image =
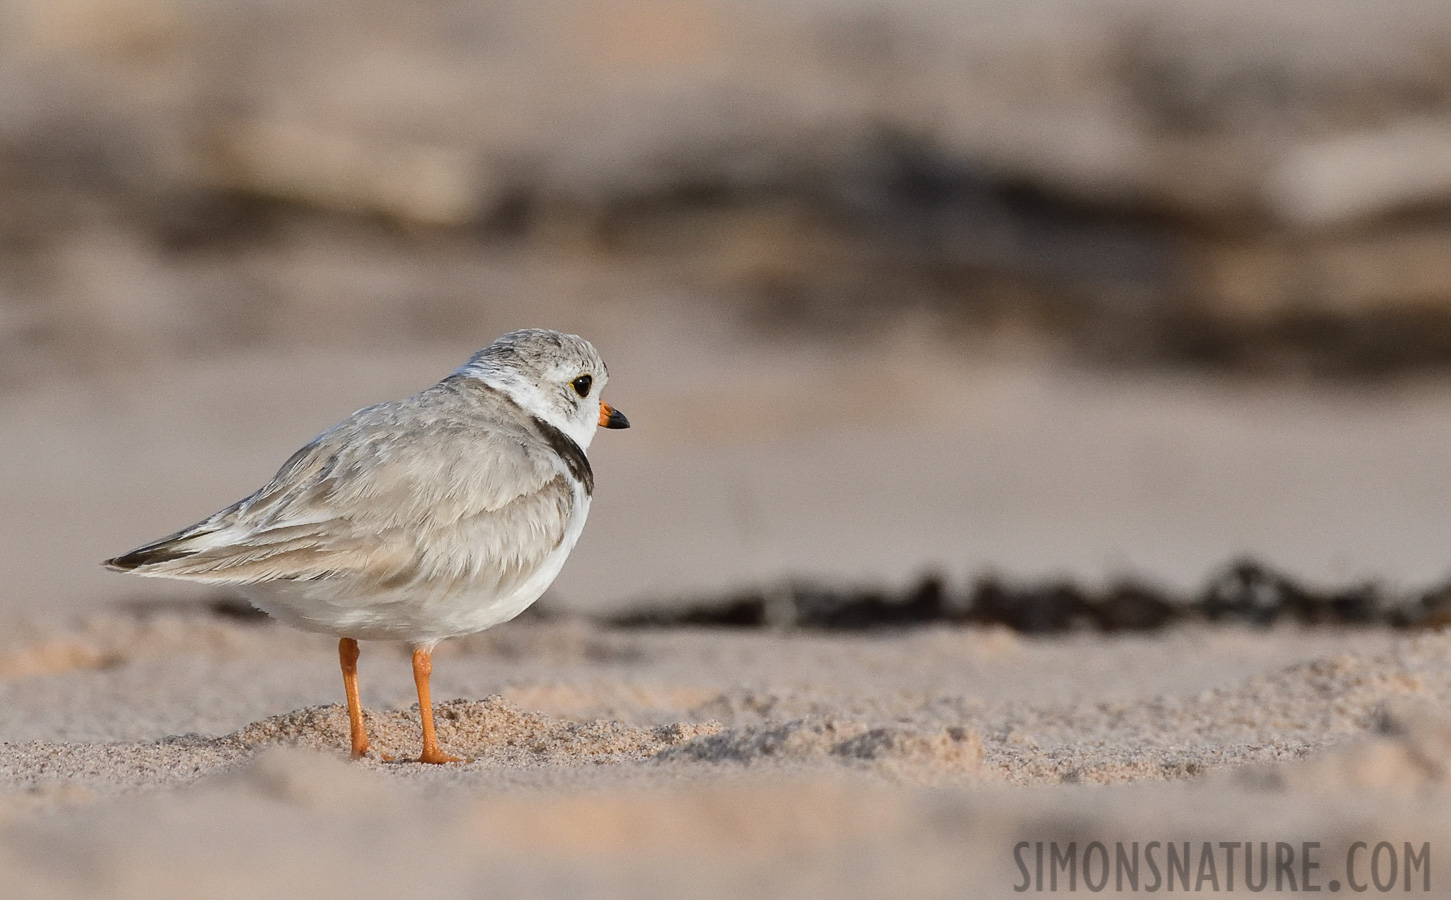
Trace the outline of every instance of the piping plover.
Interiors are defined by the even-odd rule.
[[[422,763],[458,761],[441,750],[436,739],[430,699],[431,650],[441,639],[473,633],[507,621],[532,604],[555,578],[584,527],[593,488],[593,472],[585,454],[597,427],[627,428],[628,420],[600,399],[608,373],[594,346],[578,336],[540,329],[505,334],[439,383],[413,396],[360,409],[295,453],[268,483],[249,496],[186,529],[105,562],[113,570],[239,587],[257,607],[292,626],[338,636],[354,759],[369,751],[357,686],[358,639],[410,641],[423,731]]]

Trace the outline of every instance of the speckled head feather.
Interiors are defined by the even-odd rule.
[[[462,377],[475,378],[507,395],[522,408],[563,432],[583,450],[587,449],[593,438],[600,411],[600,394],[608,380],[607,369],[595,348],[586,340],[576,335],[541,329],[525,329],[506,334],[476,353],[455,374]]]

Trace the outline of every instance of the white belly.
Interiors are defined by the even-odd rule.
[[[516,617],[541,596],[558,575],[583,530],[591,498],[577,485],[572,510],[562,541],[527,578],[509,590],[501,592],[492,580],[415,584],[399,588],[383,588],[342,577],[305,581],[275,581],[241,587],[249,600],[261,610],[296,628],[363,640],[396,640],[430,646],[442,639],[476,633]]]

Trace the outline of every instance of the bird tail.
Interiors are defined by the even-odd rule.
[[[234,513],[242,506],[240,502],[198,523],[103,562],[104,566],[114,571],[131,572],[142,575],[160,575],[176,577],[187,577],[182,571],[187,559],[217,546],[220,533],[226,530]]]
[[[189,529],[150,543],[113,558],[104,561],[103,565],[112,570],[142,574],[149,574],[148,569],[152,569],[185,559],[195,554],[199,548],[194,544],[194,539],[199,536],[195,529]]]

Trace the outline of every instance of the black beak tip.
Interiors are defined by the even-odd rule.
[[[609,429],[625,429],[630,427],[630,423],[627,417],[618,410],[612,408],[610,413],[604,426]]]

